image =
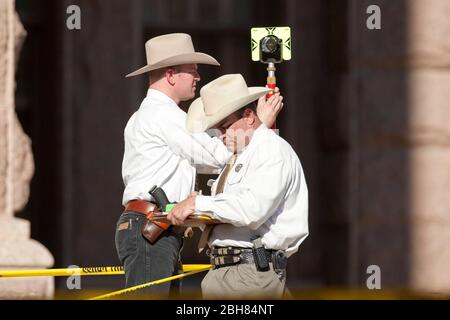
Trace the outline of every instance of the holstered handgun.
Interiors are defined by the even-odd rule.
[[[143,224],[141,231],[142,235],[151,243],[153,244],[168,227],[164,228],[160,225],[163,223],[160,223],[154,222],[149,219],[153,214],[153,212],[151,212],[147,214],[147,220],[145,224]]]
[[[170,225],[165,223],[152,221],[150,220],[154,213],[153,211],[147,213],[147,219],[146,223],[142,227],[141,232],[144,237],[151,243],[155,243],[162,233],[170,227]],[[153,185],[149,192],[156,202],[159,208],[159,210],[164,211],[166,205],[170,203],[167,198],[163,190]]]

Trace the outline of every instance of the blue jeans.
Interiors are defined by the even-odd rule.
[[[141,233],[142,225],[146,223],[146,217],[142,214],[129,211],[125,211],[120,217],[117,223],[115,237],[115,242],[118,256],[124,268],[127,288],[152,281],[172,276],[181,273],[182,268],[180,259],[180,255],[183,244],[183,239],[182,234],[176,233],[172,227],[162,233],[157,241],[153,244],[143,237]],[[170,295],[179,295],[180,281],[173,281],[149,286],[135,292],[162,298],[166,298]]]

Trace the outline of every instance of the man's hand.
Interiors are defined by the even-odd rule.
[[[283,98],[278,91],[280,91],[278,87],[274,88],[274,93],[266,102],[266,95],[262,96],[258,101],[257,110],[257,114],[261,121],[269,128],[271,128],[275,122],[277,116],[283,107],[283,101],[282,103]]]
[[[168,213],[167,218],[173,225],[182,225],[188,216],[194,213],[195,213],[195,205],[196,193],[192,193],[188,198],[182,201],[175,205],[173,209]]]
[[[184,232],[184,237],[187,238],[192,238],[194,234],[193,228],[191,227],[187,227]]]

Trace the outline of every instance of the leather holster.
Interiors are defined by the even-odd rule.
[[[154,213],[158,211],[158,206],[154,203],[149,201],[141,200],[130,200],[125,207],[125,211],[129,211],[136,212],[142,214],[146,216],[146,222],[142,225],[141,232],[144,237],[153,244],[158,239],[162,232],[169,228],[169,225],[159,222],[152,222],[150,219]]]
[[[156,204],[148,201],[142,200],[131,200],[126,206],[125,211],[131,211],[140,213],[146,216],[146,220],[141,229],[142,235],[152,244],[157,241],[162,232],[169,228],[170,225],[164,223],[158,222],[152,222],[150,219],[152,216],[158,209]]]
[[[149,220],[147,215],[147,219],[146,221],[143,225],[141,231],[142,235],[151,243],[155,243],[160,236],[166,229],[165,229],[158,224]]]

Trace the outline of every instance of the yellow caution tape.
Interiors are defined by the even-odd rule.
[[[0,270],[0,278],[19,277],[51,276],[70,276],[74,275],[81,276],[104,275],[119,275],[124,274],[123,267],[121,266],[107,266],[105,267],[95,267],[73,268],[47,269],[16,270]],[[183,265],[183,272],[202,271],[207,270],[211,268],[211,264],[187,264]]]
[[[177,279],[191,275],[209,270],[211,267],[211,265],[204,265],[204,267],[197,269],[199,270],[192,271],[185,273],[154,281],[143,284],[128,288],[117,291],[111,293],[98,296],[88,299],[89,300],[97,300],[109,298],[118,295],[124,294],[133,291],[141,289],[148,286],[159,284]]]

